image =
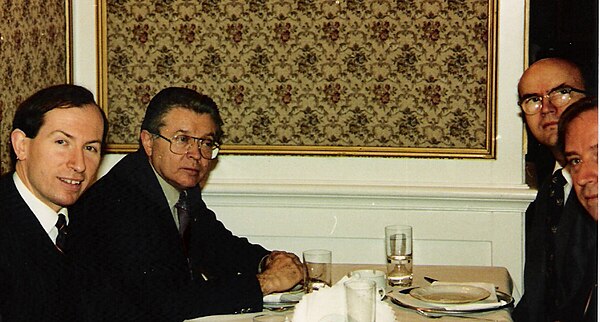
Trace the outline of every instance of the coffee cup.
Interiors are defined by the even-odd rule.
[[[379,299],[381,300],[385,297],[386,293],[386,287],[387,281],[385,272],[379,270],[369,269],[362,269],[360,270],[356,270],[349,273],[348,276],[352,279],[363,279],[370,280],[374,281],[376,285],[376,289]]]

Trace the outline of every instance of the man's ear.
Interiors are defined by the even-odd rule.
[[[16,155],[17,160],[23,160],[27,159],[29,141],[26,135],[21,129],[16,129],[11,132],[11,143]]]
[[[151,156],[153,151],[153,146],[154,138],[153,134],[152,134],[146,130],[142,130],[140,134],[141,142],[147,156]]]

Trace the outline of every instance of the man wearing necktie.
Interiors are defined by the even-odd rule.
[[[103,113],[94,100],[92,93],[85,88],[73,85],[57,85],[38,91],[19,105],[14,117],[10,140],[15,171],[0,177],[0,273],[0,320],[4,322],[13,321],[73,321],[76,317],[73,309],[78,308],[75,274],[68,259],[63,252],[68,229],[69,215],[68,209],[93,182],[101,159],[101,146],[107,131],[107,124]]]
[[[219,151],[222,134],[222,121],[217,107],[211,98],[189,89],[172,87],[160,91],[150,102],[141,126],[139,150],[124,157],[81,198],[73,210],[72,228],[66,253],[80,263],[85,263],[100,281],[95,289],[99,294],[89,302],[97,305],[89,313],[89,318],[104,321],[179,321],[207,315],[261,311],[263,295],[292,288],[303,279],[303,267],[297,256],[281,251],[269,252],[261,246],[249,243],[247,239],[235,236],[221,223],[203,201],[199,184],[204,182]]]
[[[593,245],[588,241],[597,239],[597,226],[585,213],[575,194],[571,192],[572,186],[571,176],[564,168],[565,160],[558,146],[558,122],[561,115],[569,106],[586,95],[585,84],[581,71],[573,62],[559,58],[546,58],[533,63],[523,74],[518,84],[519,104],[527,127],[534,137],[551,151],[554,158],[555,168],[552,176],[541,185],[535,200],[529,206],[526,213],[526,257],[524,278],[525,286],[524,294],[513,313],[514,321],[572,321],[574,310],[582,305],[576,291],[582,287],[594,250]]]
[[[571,106],[561,117],[559,124],[559,138],[558,143],[565,158],[568,170],[572,177],[574,190],[580,202],[597,225],[598,219],[598,102],[596,97],[588,97],[581,100]],[[597,265],[597,258],[591,257],[590,266],[586,271],[583,287],[579,291],[578,297],[582,299],[579,303],[584,306],[574,312],[573,316],[581,321],[597,321],[597,276],[598,272]],[[590,241],[596,250],[592,255],[597,255],[597,238]]]

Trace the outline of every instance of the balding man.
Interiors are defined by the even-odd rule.
[[[589,241],[597,238],[597,226],[585,212],[574,193],[571,193],[572,183],[569,173],[563,169],[565,161],[558,145],[558,123],[561,115],[571,104],[586,96],[585,84],[581,71],[575,63],[560,58],[547,58],[534,63],[523,74],[518,84],[519,102],[526,125],[536,139],[552,152],[555,165],[553,175],[542,184],[534,201],[526,211],[526,240],[525,291],[513,314],[514,321],[571,321],[575,313],[582,306],[576,293],[583,282],[593,248]]]

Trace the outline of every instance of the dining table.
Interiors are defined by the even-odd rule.
[[[438,265],[414,265],[413,270],[413,279],[412,286],[423,287],[427,286],[431,283],[424,278],[428,277],[445,282],[479,282],[495,284],[497,290],[512,297],[513,287],[511,276],[506,268],[493,266],[460,266]],[[440,321],[512,321],[511,314],[513,305],[508,305],[503,308],[481,312],[441,315],[436,314],[425,316],[414,309],[402,306],[392,301],[389,296],[383,299],[391,306],[395,314],[396,321],[426,321],[434,319]],[[253,317],[260,314],[270,314],[285,315],[288,321],[293,322],[293,308],[286,311],[277,312],[266,310],[262,312],[252,313],[208,316],[187,320],[189,322],[222,322],[226,321],[241,322],[252,322]],[[386,265],[370,264],[332,264],[332,281],[338,281],[354,270],[365,269],[386,270]],[[397,292],[403,288],[389,287],[387,292]]]

